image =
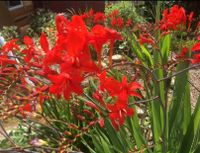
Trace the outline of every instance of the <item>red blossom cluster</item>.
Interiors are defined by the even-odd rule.
[[[14,100],[18,101],[19,106],[16,108],[19,108],[19,112],[23,115],[24,115],[24,111],[33,111],[34,108],[36,104],[35,101],[38,101],[41,105],[44,100],[48,98],[45,93],[44,91],[46,91],[48,87],[49,86],[43,86],[38,79],[32,76],[33,72],[31,68],[33,67],[37,68],[41,68],[41,64],[43,63],[38,61],[39,57],[35,53],[37,49],[34,45],[34,43],[32,39],[26,36],[24,39],[25,48],[22,51],[17,43],[17,39],[14,39],[7,42],[2,48],[0,56],[0,73],[1,81],[4,81],[4,91],[0,91],[1,95],[2,95],[9,90],[9,86],[12,86],[16,92],[11,94],[11,99],[6,98],[7,103]],[[25,55],[23,59],[24,61],[27,65],[22,64],[21,61],[22,59],[14,55],[18,52],[19,53],[20,52]],[[37,85],[36,88],[30,88],[30,85]],[[37,69],[35,72],[34,70],[34,75],[38,74],[37,73]],[[11,106],[10,109],[14,108],[16,106]],[[19,92],[23,92],[24,93],[19,93]],[[2,80],[3,78],[4,76],[4,80]],[[30,104],[33,103],[33,105]]]
[[[194,46],[192,48],[193,55],[193,59],[191,59],[192,64],[199,63],[200,61],[200,42],[198,38],[198,42],[194,44]]]
[[[55,35],[56,39],[53,47],[51,48],[46,36],[43,32],[40,38],[40,49],[31,38],[25,35],[24,40],[25,49],[24,47],[22,51],[17,43],[17,38],[8,42],[2,47],[2,51],[0,55],[0,66],[2,74],[5,74],[8,65],[16,66],[15,68],[20,75],[21,88],[25,88],[27,93],[30,89],[30,93],[25,97],[19,97],[15,95],[12,96],[23,103],[19,110],[22,114],[26,111],[33,111],[32,103],[37,99],[41,103],[49,97],[44,92],[49,91],[49,93],[53,94],[58,98],[63,96],[67,100],[69,99],[72,93],[79,95],[83,93],[82,83],[85,79],[86,74],[94,74],[99,80],[99,86],[97,91],[93,94],[93,98],[97,100],[101,106],[108,112],[108,115],[115,129],[119,131],[119,127],[123,125],[126,117],[134,115],[134,110],[128,105],[129,97],[132,96],[139,98],[143,97],[136,90],[144,88],[137,82],[132,82],[128,83],[126,76],[123,76],[121,82],[113,78],[106,75],[106,71],[102,71],[102,64],[101,66],[103,44],[110,44],[109,64],[112,65],[113,46],[116,40],[122,40],[121,34],[115,30],[106,27],[102,24],[105,20],[105,15],[99,12],[94,13],[92,9],[90,11],[81,15],[76,15],[72,16],[71,20],[66,19],[64,15],[60,14],[56,15],[56,26],[57,34]],[[185,10],[181,7],[174,5],[169,12],[167,8],[163,14],[163,18],[161,21],[161,28],[166,35],[169,30],[177,30],[179,25],[185,25],[187,20]],[[112,26],[119,30],[124,24],[123,20],[119,15],[119,10],[114,10],[109,16]],[[156,43],[151,35],[144,29],[140,35],[139,42],[141,44],[147,43],[153,45]],[[196,63],[200,62],[200,42],[198,42],[192,47],[192,51],[194,54],[193,59],[189,59],[192,63]],[[23,64],[19,63],[8,56],[9,51],[19,51],[23,56]],[[91,46],[95,49],[98,59],[98,65],[96,61],[92,60],[90,50]],[[103,114],[100,108],[92,102],[88,102],[87,105],[96,110],[101,114]],[[85,20],[90,18],[95,25],[90,28],[88,28]],[[181,58],[185,58],[185,54],[188,52],[188,48],[184,48],[179,56]],[[189,22],[188,27],[189,29],[193,17],[193,13],[191,13],[188,18]],[[103,126],[104,120],[102,117],[99,122],[101,126]],[[107,96],[111,97],[110,103],[105,100]],[[128,20],[126,24],[127,26],[131,24],[131,20]],[[31,84],[33,84],[32,89],[26,87]],[[42,83],[41,78],[49,81]],[[39,78],[34,77],[38,74]]]
[[[186,61],[188,61],[192,63],[193,64],[199,63],[200,61],[200,47],[199,36],[198,38],[198,42],[197,42],[192,46],[191,51],[192,51],[191,58],[188,58],[189,49],[187,47],[183,47],[182,50],[178,56],[177,54],[177,58],[184,59]]]
[[[188,14],[187,16],[185,9],[182,7],[177,6],[179,5],[174,5],[170,10],[170,12],[168,8],[163,11],[163,17],[161,21],[160,22],[160,30],[164,31],[161,36],[168,34],[169,34],[170,30],[174,31],[181,27],[189,32],[191,27],[191,24],[193,20],[194,12],[190,12],[189,16]],[[193,64],[198,63],[200,62],[200,52],[199,54],[200,46],[200,42],[199,42],[198,42],[193,45],[191,50],[192,52],[192,58],[188,58],[186,55],[189,51],[190,50],[186,47],[183,47],[181,52],[180,53],[177,57],[177,58],[181,58],[185,60],[189,61]],[[200,24],[199,25],[199,21],[194,32],[196,34]],[[151,43],[150,40],[144,39],[143,40],[150,43]],[[187,26],[187,30],[186,28]],[[198,40],[199,41],[199,37]]]
[[[108,16],[111,20],[111,24],[113,28],[121,29],[123,27],[128,27],[132,25],[132,21],[133,20],[129,19],[125,22],[121,16],[119,14],[119,10],[113,10]]]
[[[89,21],[95,24],[104,24],[104,23],[106,19],[106,17],[104,13],[100,12],[96,12],[95,14],[93,9],[90,9],[89,12],[85,12],[81,15],[84,21],[90,20]]]
[[[50,49],[46,47],[48,51],[44,58],[44,71],[53,84],[50,88],[50,92],[56,94],[59,98],[63,92],[65,97],[67,100],[72,92],[77,94],[81,94],[82,92],[81,82],[84,80],[83,74],[92,72],[96,73],[100,71],[101,66],[101,62],[102,46],[109,42],[111,47],[110,53],[111,52],[110,56],[112,56],[112,47],[115,41],[122,39],[119,33],[116,31],[97,24],[89,32],[81,16],[76,16],[78,15],[73,16],[71,21],[69,21],[62,15],[58,15],[56,18],[56,22],[58,34],[58,38],[54,47]],[[96,62],[92,61],[89,48],[89,45],[92,45],[96,50],[98,56],[99,66],[97,68]],[[56,70],[49,68],[54,65],[55,67],[55,63],[59,65]],[[46,41],[41,41],[41,46],[47,46]]]
[[[102,106],[107,110],[109,114],[109,118],[111,119],[113,125],[116,130],[119,130],[119,127],[123,125],[125,120],[125,117],[128,116],[130,117],[133,116],[134,112],[133,108],[129,107],[128,104],[128,98],[129,96],[133,96],[139,98],[141,98],[141,95],[135,91],[138,89],[142,89],[143,87],[137,82],[132,82],[128,83],[127,80],[126,76],[123,76],[121,82],[119,82],[112,77],[107,77],[106,75],[106,71],[103,71],[102,73],[98,75],[99,81],[100,79],[100,84],[98,89],[94,95],[93,96],[101,105]],[[103,98],[103,94],[104,94],[107,93],[112,97],[112,101],[114,101],[114,103],[108,103],[104,102]],[[93,103],[91,106],[91,103],[88,103],[90,106],[100,111],[97,106],[93,106]],[[99,123],[102,127],[104,124],[104,122],[102,118]]]
[[[17,50],[24,56],[23,61],[23,72],[24,74],[21,79],[21,84],[25,89],[28,84],[26,79],[29,79],[29,83],[33,84],[32,89],[35,91],[31,91],[27,97],[21,97],[15,96],[15,98],[23,102],[19,110],[23,115],[25,111],[32,111],[34,110],[32,106],[33,100],[27,103],[28,99],[33,99],[34,95],[41,102],[47,97],[41,93],[48,90],[50,93],[56,95],[58,99],[63,95],[65,99],[69,99],[72,93],[79,95],[83,93],[83,88],[81,84],[84,80],[86,74],[91,73],[94,75],[99,75],[100,83],[99,91],[102,90],[106,90],[113,96],[118,97],[114,105],[105,104],[107,109],[109,110],[109,117],[117,130],[117,120],[119,120],[121,126],[124,122],[124,117],[133,115],[133,109],[128,107],[128,96],[132,96],[141,97],[134,90],[141,87],[137,82],[128,84],[124,76],[122,83],[121,83],[112,78],[111,80],[106,77],[106,73],[101,73],[101,62],[102,48],[104,44],[110,44],[110,50],[109,61],[111,66],[112,63],[113,46],[116,40],[122,40],[122,36],[115,30],[111,29],[99,24],[94,25],[89,31],[83,19],[83,15],[76,15],[72,16],[71,20],[66,19],[61,13],[56,16],[56,27],[57,31],[55,45],[51,49],[46,36],[43,32],[40,38],[40,47],[36,46],[32,38],[25,36],[24,39],[25,48],[21,50],[16,43],[16,39],[10,41],[5,44],[2,49],[2,54],[0,58],[1,65],[17,64],[15,60],[9,59],[7,56],[8,51],[13,50],[11,51]],[[90,49],[91,45],[95,49],[98,57],[98,65],[91,59]],[[39,78],[44,78],[51,82],[46,85],[42,83],[34,76],[39,75]],[[97,12],[94,16],[95,21],[101,20],[103,15]],[[89,15],[94,14],[90,10]],[[85,14],[86,18],[89,14]],[[41,83],[43,85],[36,86]],[[101,101],[99,101],[102,105]]]
[[[139,43],[142,45],[145,43],[153,45],[154,43],[155,45],[155,42],[151,36],[151,35],[147,33],[145,34],[140,34],[139,39]]]
[[[175,6],[171,7],[170,12],[168,8],[164,10],[162,16],[163,14],[163,17],[161,21],[160,22],[161,25],[160,28],[162,31],[175,30],[176,30],[180,27],[186,27],[186,23],[187,25],[187,29],[189,32],[191,25],[191,24],[193,20],[194,12],[190,12],[190,13],[187,17],[185,9],[182,7],[177,6],[179,5],[173,5]]]
[[[114,10],[109,14],[106,16],[104,13],[100,12],[96,12],[95,14],[93,9],[90,9],[89,11],[82,14],[81,16],[85,22],[93,23],[95,26],[95,24],[99,24],[104,25],[107,20],[108,22],[112,27],[112,28],[120,30],[118,29],[120,29],[128,27],[132,25],[132,21],[133,20],[129,19],[126,21],[121,17],[118,10]]]

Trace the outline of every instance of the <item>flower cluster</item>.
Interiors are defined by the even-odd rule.
[[[185,9],[182,7],[177,6],[179,5],[174,5],[170,10],[170,12],[168,8],[164,10],[162,16],[163,14],[163,17],[161,21],[160,22],[161,26],[160,24],[160,28],[162,31],[175,30],[176,30],[181,27],[186,27],[186,23],[187,25],[187,29],[189,32],[191,25],[191,24],[193,20],[194,12],[190,12],[190,13],[187,17]]]
[[[36,97],[41,104],[48,96],[43,93],[47,91],[59,98],[63,96],[66,100],[70,100],[71,94],[81,95],[83,92],[83,88],[82,84],[88,74],[96,75],[99,80],[99,86],[97,91],[93,94],[93,98],[97,100],[102,107],[108,112],[108,115],[115,129],[118,130],[120,126],[124,124],[125,117],[134,115],[134,110],[128,105],[130,95],[141,99],[142,96],[136,90],[144,88],[137,82],[133,81],[128,83],[126,76],[122,77],[121,82],[113,78],[106,75],[106,71],[102,71],[102,53],[104,44],[108,44],[110,48],[109,61],[109,65],[112,66],[112,60],[113,48],[115,41],[123,39],[120,33],[113,29],[107,27],[103,24],[107,17],[101,12],[94,13],[92,9],[90,11],[81,15],[73,15],[70,21],[62,14],[58,14],[56,17],[56,32],[54,46],[50,45],[46,36],[43,32],[40,38],[40,47],[37,46],[32,38],[25,36],[23,40],[25,46],[21,51],[16,39],[12,40],[6,43],[3,47],[0,56],[0,64],[1,72],[6,69],[8,65],[16,65],[15,69],[19,69],[21,87],[28,91],[29,89],[25,87],[29,85],[33,87],[30,91],[29,95],[25,97],[19,97],[14,94],[15,99],[21,100],[23,105],[19,110],[23,115],[23,111],[33,111],[32,102],[34,102]],[[167,8],[163,14],[163,18],[161,21],[161,29],[166,34],[171,30],[177,30],[180,26],[185,25],[187,21],[187,17],[183,8],[176,5],[174,5],[169,12]],[[137,27],[141,30],[139,37],[140,46],[146,43],[156,47],[156,41],[148,31],[151,26],[146,27],[141,25]],[[119,30],[123,26],[128,26],[132,24],[130,18],[126,24],[119,15],[119,10],[115,10],[108,16],[111,20],[111,24],[114,28]],[[192,63],[196,63],[200,62],[200,44],[198,41],[192,48],[193,58],[189,59]],[[22,66],[16,66],[21,64],[14,60],[7,55],[11,51],[19,51],[23,56],[23,62]],[[90,50],[91,48],[95,49],[98,61],[94,61],[91,56]],[[96,104],[88,102],[87,105],[95,109],[101,114],[103,114]],[[189,49],[184,47],[179,57],[184,58]],[[189,29],[193,18],[193,12],[188,17],[188,27]],[[88,28],[85,20],[92,20],[92,26]],[[105,97],[111,97],[110,101],[105,100]],[[103,119],[101,119],[101,124],[103,127]],[[27,101],[31,99],[31,103],[27,103]],[[39,75],[39,78],[34,76]],[[41,83],[43,81],[46,83]]]
[[[119,15],[119,11],[118,10],[114,10],[109,14],[108,15],[108,16],[111,20],[111,24],[113,28],[120,29],[123,27],[128,27],[132,25],[132,21],[133,20],[129,19],[125,22],[121,16]]]
[[[82,17],[84,21],[88,21],[88,20],[93,23],[96,24],[104,24],[104,23],[106,19],[106,17],[104,13],[100,12],[96,12],[95,14],[93,9],[90,9],[89,12],[86,12],[81,15],[81,17]]]
[[[109,118],[111,119],[113,125],[116,130],[119,130],[119,127],[124,124],[125,118],[127,116],[131,117],[132,115],[133,117],[134,112],[133,108],[129,107],[128,104],[128,100],[129,96],[133,96],[139,98],[141,98],[141,95],[135,91],[138,89],[142,89],[143,87],[137,82],[132,82],[128,83],[127,80],[126,76],[123,76],[121,82],[119,82],[112,77],[107,77],[106,75],[106,71],[103,71],[102,73],[98,75],[99,81],[100,79],[100,84],[97,91],[96,92],[93,96],[96,100],[100,102],[101,106],[102,106],[107,110],[109,114]],[[111,97],[114,102],[113,104],[104,102],[103,97],[107,92]],[[103,126],[104,124],[101,119],[100,125]],[[95,108],[98,110],[98,109],[96,106]]]
[[[177,6],[179,5],[174,5],[170,10],[169,12],[168,8],[164,10],[163,15],[163,19],[161,21],[161,30],[177,30],[177,27],[180,25],[185,25],[186,23],[186,16],[185,9],[182,7]]]
[[[46,54],[44,58],[44,71],[53,84],[50,88],[50,92],[55,94],[59,97],[64,93],[65,98],[69,99],[71,93],[73,92],[77,94],[81,94],[82,92],[81,82],[84,80],[83,74],[92,72],[96,73],[100,71],[101,66],[101,62],[102,46],[106,43],[110,43],[111,48],[110,52],[111,52],[110,56],[112,56],[112,47],[115,41],[122,39],[119,33],[111,29],[109,29],[101,25],[95,25],[89,32],[81,16],[76,16],[78,15],[73,16],[71,21],[69,21],[62,15],[58,15],[56,18],[56,24],[58,33],[57,37],[58,37],[55,45],[51,50],[47,47],[41,47],[47,50]],[[91,44],[96,50],[98,56],[99,68],[96,64],[91,58],[89,47]],[[43,38],[41,46],[47,46],[47,40]],[[59,65],[56,70],[51,69],[51,66],[54,66]]]
[[[118,30],[123,28],[130,27],[132,25],[132,21],[131,19],[127,19],[126,21],[121,17],[118,10],[113,10],[110,14],[106,15],[104,13],[100,12],[96,12],[95,14],[93,9],[90,9],[89,11],[82,14],[81,16],[83,20],[87,23],[89,23],[93,25],[98,24],[105,25],[105,21],[106,22],[112,26],[112,28],[117,29],[118,29]]]
[[[63,14],[58,14],[56,17],[56,26],[57,34],[55,35],[56,39],[53,48],[49,43],[45,34],[46,33],[42,33],[40,39],[40,47],[37,47],[33,39],[27,36],[24,37],[24,41],[25,47],[20,51],[19,47],[16,43],[17,39],[12,40],[6,43],[6,44],[2,49],[2,54],[0,58],[1,65],[13,64],[17,64],[16,61],[8,58],[7,53],[11,50],[18,50],[23,55],[24,67],[23,65],[24,73],[21,79],[22,84],[25,88],[28,84],[26,79],[28,79],[29,84],[33,85],[34,89],[27,97],[19,97],[15,96],[15,98],[23,101],[21,106],[18,111],[24,114],[24,111],[33,111],[33,100],[27,103],[28,99],[32,99],[33,96],[38,97],[40,104],[47,97],[41,93],[47,90],[58,98],[62,96],[67,100],[69,99],[72,93],[79,95],[83,93],[82,83],[85,78],[84,76],[89,73],[95,75],[99,75],[100,83],[99,91],[107,90],[112,96],[118,97],[114,105],[104,104],[109,111],[109,116],[115,128],[117,129],[117,120],[120,119],[120,125],[124,124],[124,117],[133,115],[133,109],[128,107],[128,96],[130,95],[140,97],[134,90],[140,87],[139,84],[127,84],[126,80],[123,76],[123,82],[121,83],[112,78],[113,79],[106,78],[106,73],[101,73],[102,66],[101,65],[101,58],[103,45],[108,44],[110,45],[109,63],[112,65],[113,46],[116,40],[122,40],[122,36],[116,30],[110,29],[102,25],[97,23],[104,20],[104,15],[100,13],[94,14],[94,20],[95,24],[89,31],[83,18],[91,17],[93,13],[91,10],[88,14],[72,16],[71,20],[66,19]],[[35,85],[41,82],[35,76],[39,74],[39,78],[44,78],[51,82],[39,87],[38,89]],[[92,46],[95,50],[98,58],[98,64],[91,58],[90,49]],[[27,71],[31,70],[32,73],[34,67],[34,76]],[[114,110],[116,106],[117,111]]]

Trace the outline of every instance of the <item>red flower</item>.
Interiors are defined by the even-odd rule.
[[[200,36],[199,37],[198,35],[197,40],[200,41]]]
[[[62,40],[65,42],[66,42],[66,49],[69,55],[77,55],[84,47],[86,42],[87,34],[88,36],[88,31],[86,26],[84,22],[80,16],[74,15],[72,18],[71,22],[69,22],[68,29],[68,34],[66,40]]]
[[[113,19],[112,17],[111,22],[112,27],[115,27],[117,25],[117,21],[114,17]]]
[[[21,113],[23,117],[25,117],[25,113],[23,112],[30,112],[34,111],[34,107],[33,103],[32,105],[29,103],[25,103],[24,105],[19,108],[19,112]]]
[[[98,122],[101,128],[104,127],[104,119],[102,117],[99,121],[98,119]]]
[[[44,68],[45,69],[47,70],[49,66],[53,65],[54,64],[59,64],[64,63],[64,58],[62,57],[66,57],[66,52],[64,52],[60,46],[55,46],[53,49],[48,52],[47,53],[43,60]]]
[[[108,42],[108,37],[107,30],[101,25],[95,25],[91,30],[92,34],[91,32],[90,42],[94,47],[97,53],[98,58],[98,62],[100,68],[101,66],[101,60],[102,48],[104,44]]]
[[[118,17],[117,20],[117,26],[120,30],[122,27],[123,23],[123,19],[120,17]]]
[[[189,51],[187,47],[184,47],[181,52],[177,57],[178,58],[182,58],[186,59],[186,53]]]
[[[149,35],[142,34],[144,35],[140,34],[139,38],[139,42],[142,46],[144,43],[152,44],[155,44],[155,41],[153,39],[149,38]]]
[[[41,34],[40,41],[41,48],[46,52],[50,51],[49,50],[49,46],[45,33],[42,32]]]
[[[87,20],[88,18],[92,18],[94,14],[94,12],[92,8],[89,10],[90,11],[86,13],[86,12],[82,15],[81,16],[83,20]]]
[[[121,91],[120,92],[126,91],[125,92],[127,95],[136,97],[141,98],[141,95],[139,94],[134,90],[143,88],[138,82],[134,82],[128,83],[127,80],[126,76],[124,76],[123,75],[120,89]]]
[[[193,53],[194,52],[200,50],[200,42],[197,42],[192,48]]]
[[[14,49],[19,50],[20,49],[18,44],[15,43],[19,40],[18,39],[14,39],[9,41],[2,47],[2,53],[8,53],[9,51],[13,51]]]
[[[64,63],[60,64],[61,73],[62,72],[69,72],[75,70],[77,70],[81,72],[99,72],[99,70],[95,63],[91,60],[91,58],[90,53],[88,48],[87,48],[82,51],[84,52],[80,52],[77,56],[72,56],[66,57],[66,59]]]
[[[16,64],[18,63],[14,60],[10,59],[9,60],[7,56],[3,55],[1,55],[0,58],[0,67],[3,67],[9,64]]]
[[[189,15],[188,19],[189,21],[188,29],[189,31],[193,18],[194,12],[191,12]]]
[[[67,28],[66,30],[68,23],[68,21],[63,14],[58,14],[56,17],[56,26],[58,34],[58,35],[63,34],[61,35],[67,34]]]
[[[103,91],[107,90],[106,91],[112,96],[115,96],[119,94],[120,92],[120,87],[121,87],[119,82],[112,77],[107,77],[106,75],[106,71],[104,71],[97,77],[99,77],[100,83],[99,89]]]
[[[118,18],[111,18],[111,25],[114,27],[121,29],[124,23],[122,18],[120,17],[116,17]]]
[[[113,18],[114,17],[115,17],[119,15],[119,10],[116,9],[112,11],[109,15],[109,17]]]
[[[125,117],[129,117],[133,116],[134,112],[134,110],[133,109],[128,107],[128,96],[125,90],[122,90],[122,92],[118,93],[117,101],[113,104],[106,104],[103,100],[101,95],[97,92],[95,93],[93,97],[105,108],[107,109],[109,114],[108,114],[110,119],[112,123],[112,124],[116,130],[119,130],[119,127],[123,125],[125,120]],[[100,111],[95,104],[91,103],[90,106],[90,107],[95,109],[96,110],[101,113]],[[104,120],[102,118],[101,121],[100,125],[102,128],[104,124],[103,123]]]
[[[99,90],[100,88],[100,90],[104,90],[108,91],[108,93],[112,96],[118,96],[121,92],[126,93],[127,97],[130,96],[134,96],[140,98],[141,98],[141,95],[139,94],[134,90],[144,88],[137,82],[135,82],[127,83],[127,79],[126,76],[123,76],[122,78],[122,82],[118,82],[118,81],[111,77],[106,77],[106,71],[103,71],[99,76],[100,82]]]
[[[110,54],[109,59],[110,67],[112,64],[112,60],[113,50],[114,42],[117,40],[122,40],[122,37],[120,33],[115,30],[106,28],[106,29],[108,32],[108,38],[110,41]]]
[[[134,115],[134,111],[133,108],[130,108],[129,109],[128,104],[127,98],[125,93],[124,95],[123,91],[119,96],[115,104],[113,105],[109,105],[109,103],[107,107],[109,111],[109,117],[113,125],[116,130],[119,130],[119,127],[123,125],[125,120],[125,117],[130,117]]]
[[[81,87],[81,82],[83,81],[83,77],[81,77],[79,73],[75,72],[71,72],[67,73],[62,73],[58,75],[48,75],[49,80],[54,84],[51,86],[49,91],[54,94],[59,98],[62,94],[63,92],[65,99],[69,99],[71,93],[73,92],[79,94],[81,94],[83,91]]]
[[[192,64],[199,63],[200,61],[200,52],[199,54],[200,48],[200,42],[197,42],[192,48],[193,59],[191,60]]]
[[[24,44],[26,45],[26,49],[22,50],[22,53],[26,54],[25,58],[24,56],[24,61],[28,63],[29,63],[32,58],[34,57],[35,53],[35,48],[33,40],[29,37],[27,36],[25,36],[24,39]]]
[[[94,23],[104,23],[105,19],[106,19],[105,14],[101,12],[97,12],[94,16]]]
[[[128,19],[126,23],[126,26],[131,26],[132,24],[132,20],[130,19]]]
[[[176,30],[179,25],[185,25],[186,23],[186,16],[184,8],[182,7],[178,8],[180,7],[178,5],[174,5],[170,10],[170,11],[169,13],[168,9],[164,10],[163,14],[163,18],[160,23],[161,23],[161,30]]]

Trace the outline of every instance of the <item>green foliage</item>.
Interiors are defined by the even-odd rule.
[[[10,131],[9,135],[12,140],[18,145],[22,147],[28,146],[29,144],[29,140],[34,137],[36,133],[32,132],[31,132],[30,128],[27,127],[23,125],[22,121],[15,130]],[[7,148],[12,147],[12,146],[7,139],[2,139],[0,142],[0,148]]]
[[[14,39],[19,37],[19,34],[17,26],[3,26],[3,27],[0,31],[0,35],[4,37],[5,41],[10,41],[8,40]]]
[[[140,15],[139,15],[133,2],[131,1],[116,1],[118,2],[114,2],[110,4],[106,4],[105,10],[105,14],[107,15],[109,14],[114,10],[119,10],[119,14],[121,18],[122,17],[124,21],[127,21],[127,19],[132,19],[134,22],[134,24],[141,23],[141,22],[145,22],[144,18]],[[107,3],[109,3],[108,1]]]
[[[30,24],[30,28],[27,33],[28,35],[30,31],[32,35],[34,32],[35,34],[40,35],[42,31],[43,33],[45,29],[46,31],[46,28],[54,28],[55,26],[55,16],[56,14],[51,11],[47,10],[47,11],[43,9],[40,9],[36,10],[36,11],[32,13],[30,18],[31,20]]]

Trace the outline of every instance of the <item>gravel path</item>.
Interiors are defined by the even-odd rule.
[[[193,110],[197,101],[200,89],[200,70],[198,69],[196,70],[190,70],[189,81],[191,83],[190,87],[191,91],[191,99],[192,106]]]

